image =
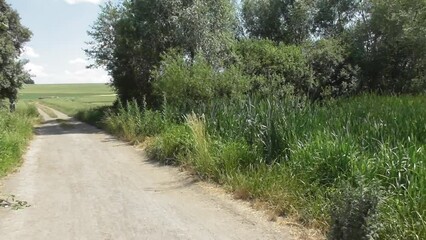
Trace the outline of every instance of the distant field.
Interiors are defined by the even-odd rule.
[[[110,87],[104,84],[54,84],[50,85],[27,85],[20,91],[19,100],[38,102],[48,105],[64,112],[70,115],[74,115],[77,111],[95,107],[111,105],[116,98],[115,94]]]

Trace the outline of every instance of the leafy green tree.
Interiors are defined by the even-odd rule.
[[[0,99],[8,98],[13,103],[16,99],[18,90],[24,82],[27,82],[31,80],[30,74],[24,70],[23,66],[27,62],[19,59],[24,43],[30,41],[31,33],[27,28],[21,25],[18,13],[9,6],[4,0],[0,0]]]
[[[352,65],[348,49],[341,41],[333,39],[323,39],[312,43],[308,43],[304,46],[306,57],[313,74],[313,83],[308,91],[309,98],[315,101],[325,99],[330,97],[334,98],[344,96],[349,96],[354,94],[358,91],[360,82],[359,75],[359,67]]]
[[[114,51],[116,47],[117,26],[118,22],[124,15],[124,4],[115,4],[111,1],[107,1],[104,5],[101,5],[101,10],[96,21],[91,27],[92,29],[88,31],[88,35],[93,39],[85,44],[89,45],[85,51],[87,55],[95,61],[95,63],[92,67],[104,67],[108,70],[111,70],[113,68],[114,56]]]
[[[313,33],[318,36],[327,37],[336,37],[343,33],[345,30],[350,29],[360,16],[360,12],[363,0],[316,0],[315,3],[315,9],[313,25]]]
[[[251,37],[269,39],[278,42],[283,42],[287,44],[299,44],[309,38],[310,31],[312,27],[312,18],[311,13],[312,9],[312,5],[311,1],[279,0],[245,0],[243,3],[242,13],[246,29]]]
[[[362,87],[366,90],[382,92],[401,93],[407,93],[424,92],[426,88],[426,2],[423,0],[403,0],[393,1],[371,0],[365,7],[362,17],[363,21],[359,22],[351,33],[347,35],[346,41],[352,43],[352,53],[354,61],[360,66],[363,75],[362,82]]]
[[[219,68],[221,62],[226,59],[228,50],[235,37],[235,19],[233,5],[230,0],[213,1],[189,0],[133,0],[117,5],[107,2],[89,34],[93,40],[86,51],[89,57],[94,58],[97,64],[106,67],[112,77],[112,85],[117,91],[122,101],[127,101],[134,98],[140,101],[145,100],[150,107],[158,106],[159,96],[153,93],[151,71],[160,65],[162,54],[173,48],[178,48],[183,50],[188,58],[194,60],[196,53],[201,54],[212,64]]]

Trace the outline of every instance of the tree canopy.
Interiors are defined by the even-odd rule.
[[[135,0],[131,1],[125,1],[118,5],[108,1],[102,8],[102,11],[89,34],[93,39],[86,52],[100,66],[106,67],[112,77],[112,85],[117,91],[121,100],[125,101],[135,98],[139,100],[144,99],[150,105],[155,106],[159,97],[153,95],[151,72],[154,68],[159,66],[161,61],[161,55],[170,49],[175,48],[180,49],[185,53],[187,58],[194,59],[197,53],[202,53],[210,63],[219,66],[224,59],[228,57],[227,53],[234,38],[236,26],[236,18],[232,2],[228,0],[215,1],[189,0]]]
[[[21,26],[19,14],[9,6],[4,0],[0,0],[0,99],[7,98],[12,100],[16,99],[18,89],[26,82],[31,82],[31,78],[28,72],[25,71],[23,67],[27,61],[24,60],[20,60],[19,57],[22,51],[23,44],[29,41],[31,36],[30,30],[22,25]]]

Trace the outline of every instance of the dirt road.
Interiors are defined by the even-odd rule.
[[[86,239],[90,240],[127,239],[293,239],[287,230],[265,220],[263,215],[252,210],[247,206],[231,199],[226,195],[214,192],[174,168],[161,166],[147,160],[142,152],[88,125],[72,120],[66,122],[53,119],[41,112],[46,122],[36,129],[37,134],[30,146],[22,166],[19,171],[3,179],[0,188],[1,195],[16,195],[16,199],[28,202],[31,206],[17,210],[7,209],[0,209],[0,240],[15,240]],[[70,119],[64,114],[54,111],[60,119]]]

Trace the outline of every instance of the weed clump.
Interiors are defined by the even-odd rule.
[[[354,187],[346,185],[339,188],[334,194],[332,201],[333,203],[331,211],[330,224],[330,230],[328,235],[328,239],[333,240],[367,240],[376,238],[379,225],[377,221],[378,206],[380,199],[380,191],[377,187],[361,185],[361,186]]]

